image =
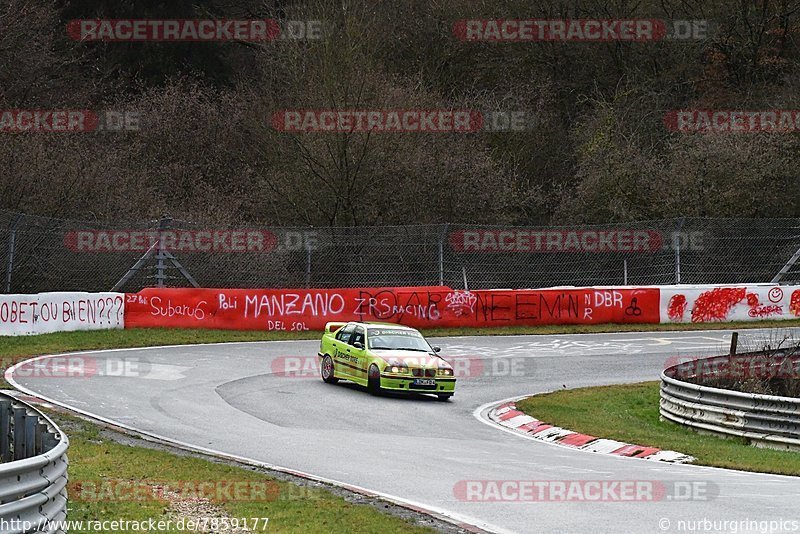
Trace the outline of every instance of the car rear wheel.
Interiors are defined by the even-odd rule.
[[[368,374],[368,390],[370,394],[374,395],[378,395],[381,393],[380,382],[380,371],[378,367],[374,364],[369,367]]]
[[[335,376],[334,367],[332,359],[329,355],[325,355],[322,362],[321,369],[321,373],[323,381],[330,384],[334,384],[338,383],[339,379]]]
[[[447,394],[437,394],[437,400],[443,402],[449,400],[452,396],[454,394],[450,393],[445,393]]]

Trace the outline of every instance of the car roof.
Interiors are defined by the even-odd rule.
[[[414,328],[394,323],[382,322],[364,322],[354,321],[349,324],[353,324],[363,326],[367,328],[367,330],[374,329],[383,329],[388,328],[405,330],[418,332],[418,330]]]

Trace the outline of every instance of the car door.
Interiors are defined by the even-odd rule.
[[[353,369],[357,377],[364,379],[367,375],[367,359],[365,328],[361,326],[356,326],[350,340],[349,354],[350,358],[350,364],[359,370]]]
[[[333,342],[333,346],[334,350],[332,356],[334,364],[335,374],[338,376],[350,376],[354,375],[353,369],[349,365],[349,361],[350,339],[355,328],[355,324],[347,324],[337,332]]]

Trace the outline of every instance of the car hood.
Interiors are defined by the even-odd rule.
[[[418,351],[400,350],[371,350],[374,355],[383,359],[390,365],[400,365],[404,364],[410,368],[446,368],[450,367],[447,362],[437,355]]]

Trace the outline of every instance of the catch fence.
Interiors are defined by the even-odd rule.
[[[442,285],[473,289],[550,287],[557,286],[754,283],[759,282],[787,283],[800,281],[800,219],[728,219],[682,218],[616,224],[551,227],[519,227],[452,224],[354,227],[220,227],[167,218],[135,223],[57,219],[0,211],[0,292],[29,293],[48,291],[134,291],[149,286],[240,288],[314,288]]]

